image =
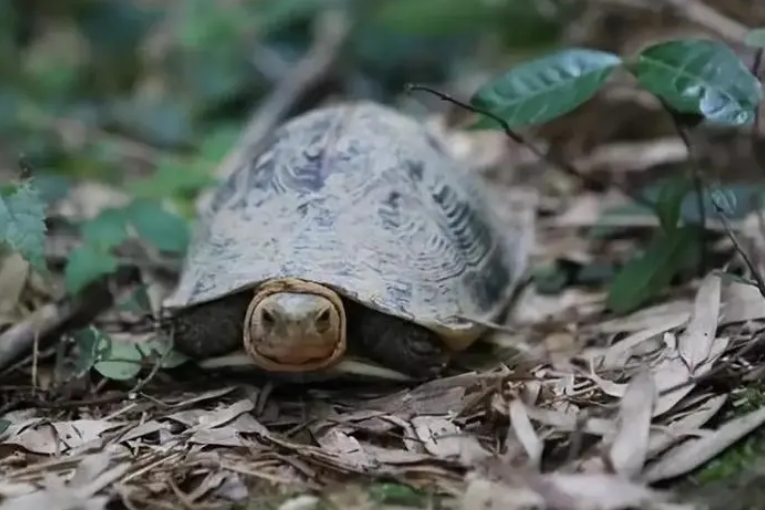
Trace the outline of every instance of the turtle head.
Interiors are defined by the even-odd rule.
[[[244,346],[253,361],[260,367],[267,370],[287,372],[298,372],[315,370],[330,367],[345,353],[345,316],[341,300],[334,292],[322,286],[294,280],[279,280],[270,282],[257,291],[248,308],[244,326]]]

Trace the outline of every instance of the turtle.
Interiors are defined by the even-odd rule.
[[[525,268],[525,251],[518,236],[508,235],[486,197],[486,189],[479,176],[465,170],[449,152],[444,140],[417,118],[390,106],[368,100],[347,101],[320,106],[283,121],[266,139],[246,147],[238,165],[214,188],[207,208],[198,217],[177,285],[164,304],[172,315],[174,349],[199,360],[246,352],[248,363],[269,374],[330,374],[344,360],[359,360],[416,379],[429,379],[443,372],[451,360],[481,336],[487,324],[505,312]]]

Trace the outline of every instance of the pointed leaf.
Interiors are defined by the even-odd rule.
[[[45,205],[37,190],[29,180],[21,184],[9,194],[0,194],[0,244],[5,243],[13,250],[17,252],[29,262],[35,268],[42,271],[46,271],[46,264],[44,256],[46,227],[45,220]]]
[[[136,199],[128,207],[129,219],[141,237],[155,245],[157,249],[169,252],[184,253],[190,240],[190,232],[188,224],[179,216],[168,211],[157,201],[147,199]]]
[[[664,184],[660,191],[656,206],[657,213],[662,227],[664,231],[669,233],[677,227],[679,222],[683,203],[686,194],[692,190],[693,186],[689,179],[681,175]]]
[[[698,235],[696,229],[687,227],[676,229],[670,233],[659,231],[643,254],[634,259],[624,266],[612,283],[608,298],[608,306],[615,312],[620,314],[632,311],[651,298],[658,292],[668,285],[681,268],[689,262],[698,250],[696,240]]]
[[[114,380],[128,380],[133,378],[139,374],[142,368],[142,364],[143,354],[134,343],[114,341],[105,334],[102,341],[110,343],[110,349],[109,356],[95,363],[93,368],[100,373],[103,377]]]
[[[543,123],[573,110],[594,96],[602,87],[614,71],[622,62],[619,57],[610,53],[587,49],[574,48],[558,52],[539,59],[518,65],[495,80],[481,87],[471,99],[471,105],[486,110],[502,118],[512,127]],[[480,123],[481,127],[495,126],[493,122],[487,119]]]
[[[659,43],[648,47],[640,53],[636,62],[629,67],[642,86],[663,100],[672,108],[681,113],[698,113],[715,122],[733,125],[743,125],[752,121],[757,106],[762,99],[761,84],[730,48],[719,42],[700,39],[689,39]]]
[[[123,209],[105,209],[99,213],[96,217],[85,222],[81,226],[81,230],[84,242],[91,246],[94,249],[99,249],[105,251],[118,246],[124,242],[128,237],[126,216]]]

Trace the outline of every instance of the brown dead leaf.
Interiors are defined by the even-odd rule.
[[[672,422],[667,425],[660,427],[654,427],[651,431],[651,436],[649,442],[649,458],[655,458],[663,451],[675,444],[683,440],[690,435],[698,435],[700,428],[719,412],[727,399],[728,395],[724,394],[711,397],[694,408],[693,410],[678,418],[672,417]]]
[[[3,501],[0,505],[0,510],[28,510],[42,508],[49,510],[104,510],[109,500],[108,496],[98,494],[101,490],[118,480],[128,471],[130,465],[127,461],[109,468],[110,456],[107,452],[83,458],[71,479],[66,483],[60,478],[52,474],[46,474],[43,488],[36,491]]]
[[[366,451],[360,442],[351,436],[347,434],[339,427],[328,429],[323,435],[316,437],[317,442],[326,452],[343,459],[344,464],[353,465],[353,470],[361,472],[379,467],[379,463],[371,456]]]
[[[443,417],[433,416],[415,416],[411,421],[415,435],[420,441],[427,452],[439,459],[458,460],[466,465],[470,465],[481,459],[486,458],[489,454],[480,444],[474,436],[466,434],[451,421]]]
[[[465,510],[487,510],[499,508],[513,510],[620,510],[649,509],[668,500],[668,496],[639,483],[622,478],[616,475],[577,473],[552,473],[546,474],[516,473],[507,480],[501,482],[488,480],[477,476],[471,479],[461,502],[461,508]]]
[[[722,293],[722,316],[721,325],[752,320],[760,320],[765,318],[765,301],[759,291],[755,286],[728,280],[723,286]]]
[[[30,266],[28,262],[24,260],[22,256],[14,252],[11,252],[0,258],[0,327],[13,323],[20,318],[15,312],[24,289],[30,274]]]
[[[103,432],[118,427],[120,423],[98,420],[81,419],[81,420],[58,422],[51,423],[40,420],[18,424],[11,424],[1,444],[20,446],[31,452],[50,455],[62,453],[86,444],[99,438]]]
[[[658,461],[649,467],[643,475],[645,481],[651,483],[665,479],[672,478],[690,472],[726,449],[731,445],[761,426],[765,421],[765,406],[757,410],[730,420],[713,432],[709,432],[698,438],[690,438],[668,452]]]
[[[651,373],[646,370],[642,370],[632,378],[621,401],[616,434],[607,453],[608,463],[616,473],[627,479],[633,479],[640,474],[647,457],[653,406],[656,399],[656,390]]]
[[[594,332],[606,334],[627,333],[632,333],[665,326],[669,329],[685,325],[690,318],[693,305],[685,300],[665,303],[640,310],[626,316],[611,320],[605,321],[590,327]],[[676,325],[670,326],[673,322]]]
[[[510,444],[517,441],[524,448],[528,461],[528,467],[535,469],[539,469],[541,465],[544,443],[537,434],[529,418],[526,407],[521,399],[515,398],[509,404],[509,409],[508,413],[510,420],[510,425],[506,442]]]
[[[696,373],[699,366],[707,362],[715,339],[720,315],[721,295],[721,280],[718,275],[711,273],[705,277],[697,292],[693,310],[690,321],[685,330],[678,338],[678,352],[688,366],[691,373]]]

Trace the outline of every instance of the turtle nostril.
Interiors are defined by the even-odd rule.
[[[331,325],[331,313],[329,309],[325,309],[317,315],[315,321],[315,326],[319,332],[324,332],[328,330]]]
[[[274,325],[275,321],[274,315],[269,311],[267,309],[263,309],[261,315],[261,321],[265,326],[270,327]]]

